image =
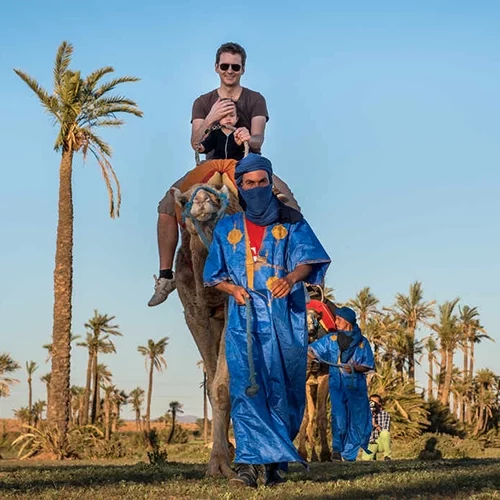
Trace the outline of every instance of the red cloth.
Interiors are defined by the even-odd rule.
[[[247,219],[245,219],[246,227],[248,235],[253,259],[256,261],[263,239],[266,227],[267,226],[259,226]]]
[[[320,321],[325,330],[329,332],[338,330],[335,323],[335,318],[327,304],[318,300],[313,299],[308,302],[307,307],[308,309],[312,309],[321,315]]]

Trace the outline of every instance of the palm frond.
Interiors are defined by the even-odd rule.
[[[84,84],[88,92],[93,92],[95,87],[97,83],[101,78],[107,74],[114,72],[114,68],[110,66],[105,66],[107,67],[100,68],[90,73],[84,81]]]
[[[54,88],[56,93],[60,93],[59,92],[62,82],[63,76],[68,69],[71,62],[71,58],[73,53],[73,46],[69,43],[67,41],[63,41],[59,47],[57,52],[56,57],[54,68]]]
[[[95,90],[94,94],[96,97],[100,97],[106,93],[114,89],[118,85],[124,83],[135,82],[140,81],[140,78],[132,76],[126,76],[122,77],[116,78],[104,84],[96,90]]]

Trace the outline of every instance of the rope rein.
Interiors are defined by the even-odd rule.
[[[249,298],[245,298],[246,318],[246,326],[247,348],[247,353],[249,372],[249,381],[250,385],[246,388],[245,393],[248,397],[252,397],[256,395],[259,390],[259,386],[256,382],[256,375],[253,354],[252,322],[252,317],[251,304]]]

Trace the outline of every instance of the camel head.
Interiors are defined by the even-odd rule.
[[[307,309],[307,323],[309,342],[310,343],[324,336],[326,333],[320,323],[320,318],[321,320],[322,315],[316,311],[312,309]]]
[[[230,195],[227,186],[223,185],[221,190],[208,185],[197,184],[193,186],[183,194],[175,187],[174,192],[176,203],[181,207],[183,220],[189,233],[199,236],[203,243],[207,243],[206,239],[211,233],[215,224],[226,211],[228,207]]]

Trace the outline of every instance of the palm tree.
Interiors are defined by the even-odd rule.
[[[21,408],[14,410],[14,416],[20,421],[21,425],[27,424],[30,420],[30,413],[28,408],[26,407],[21,407]]]
[[[95,400],[95,416],[93,421],[90,422],[96,423],[101,415],[102,411],[100,392],[101,387],[105,387],[112,384],[112,374],[107,365],[99,363],[97,367],[97,390],[95,393],[93,401]]]
[[[203,435],[204,443],[207,444],[208,442],[208,396],[207,375],[206,370],[204,365],[203,360],[199,360],[196,365],[202,367],[203,373],[203,380],[200,386],[203,390]]]
[[[428,401],[434,398],[433,390],[434,374],[434,365],[436,361],[436,353],[438,349],[437,343],[433,337],[429,336],[426,340],[423,346],[427,353],[428,367],[428,374],[427,399]]]
[[[168,343],[168,337],[163,337],[156,343],[150,338],[147,346],[138,346],[138,351],[146,358],[145,361],[146,368],[147,370],[148,359],[150,363],[149,370],[149,377],[147,397],[146,416],[145,415],[146,423],[146,431],[150,433],[150,417],[151,403],[153,384],[153,372],[155,368],[161,373],[163,368],[167,366],[166,362],[163,356],[166,347]]]
[[[43,415],[42,415],[44,410],[46,406],[46,402],[42,400],[38,400],[33,404],[32,413],[32,414],[34,418],[34,427],[36,428],[38,427],[38,423],[42,420]]]
[[[431,301],[427,302],[423,300],[423,291],[421,282],[416,281],[410,285],[408,296],[398,293],[396,296],[396,301],[392,310],[400,321],[403,327],[407,330],[409,339],[410,351],[408,357],[408,375],[410,383],[415,386],[415,353],[412,347],[415,343],[415,333],[420,324],[426,324],[427,320],[434,316],[434,312],[433,307],[436,301]]]
[[[5,376],[17,370],[21,367],[17,362],[13,360],[10,354],[4,353],[0,353],[0,397],[8,397],[10,393],[9,386],[15,383],[19,383],[19,380],[11,377]]]
[[[145,391],[139,387],[135,387],[130,393],[130,401],[132,405],[134,412],[135,412],[136,430],[140,430],[141,426],[141,407],[143,403],[144,399],[144,395]]]
[[[28,390],[28,407],[30,414],[29,425],[32,425],[32,418],[33,414],[32,412],[33,408],[32,397],[32,379],[33,373],[37,370],[38,366],[35,361],[26,362],[26,369],[28,377],[27,376]]]
[[[476,413],[476,424],[474,432],[476,436],[487,429],[489,419],[493,416],[493,409],[497,395],[493,392],[497,379],[494,373],[488,369],[479,369],[474,380],[476,388],[478,405]]]
[[[115,316],[100,315],[97,310],[94,310],[94,316],[84,325],[87,329],[86,340],[76,345],[88,348],[88,360],[84,401],[83,416],[83,425],[88,424],[89,403],[92,379],[93,379],[93,393],[91,417],[91,423],[95,423],[98,401],[98,397],[99,387],[97,369],[98,363],[98,353],[115,353],[116,351],[114,344],[109,338],[110,335],[118,336],[122,336],[118,325],[109,324],[114,320]]]
[[[458,324],[458,319],[454,311],[459,301],[459,297],[451,301],[448,301],[439,306],[439,322],[432,325],[432,329],[437,333],[440,343],[441,358],[438,391],[438,397],[442,404],[449,405],[449,396],[451,387],[453,368],[453,357],[460,338],[460,330]]]
[[[48,344],[43,344],[42,347],[47,350],[47,355],[46,362],[47,362],[51,361],[52,357],[52,343],[46,343]],[[74,335],[72,332],[70,335],[70,343],[80,338],[80,336],[78,335]]]
[[[42,381],[45,385],[46,383],[47,404],[47,407],[49,407],[50,403],[50,384],[51,374],[50,372],[40,377],[40,381]]]
[[[355,310],[360,320],[360,327],[363,332],[365,332],[369,318],[377,314],[378,313],[377,306],[379,299],[375,295],[371,293],[370,287],[367,286],[360,290],[354,299],[350,299],[347,303],[347,305]]]
[[[71,386],[71,399],[72,421],[73,425],[81,425],[82,423],[85,388],[78,386]]]
[[[183,413],[182,406],[184,406],[177,401],[172,401],[169,405],[170,410],[169,411],[172,416],[172,427],[169,436],[166,443],[170,444],[172,439],[174,435],[175,430],[176,418],[177,414]]]
[[[54,88],[52,94],[47,91],[32,77],[20,70],[15,69],[16,74],[33,90],[44,108],[60,127],[54,148],[62,154],[60,162],[58,216],[54,279],[54,300],[52,341],[53,345],[52,368],[52,394],[49,418],[58,429],[64,443],[69,425],[70,387],[70,339],[72,312],[73,247],[73,211],[72,178],[73,155],[80,150],[85,158],[89,152],[95,157],[103,174],[109,196],[111,217],[119,215],[121,197],[119,183],[110,161],[112,149],[95,133],[97,128],[121,126],[124,122],[116,117],[118,113],[132,114],[139,117],[143,114],[134,102],[122,96],[109,96],[109,92],[122,83],[138,81],[136,77],[128,76],[116,78],[104,84],[100,79],[114,71],[112,67],[106,67],[93,71],[84,79],[79,71],[74,71],[69,68],[74,47],[67,42],[62,42],[58,49],[54,67]],[[113,180],[117,190],[117,203],[112,184]]]

